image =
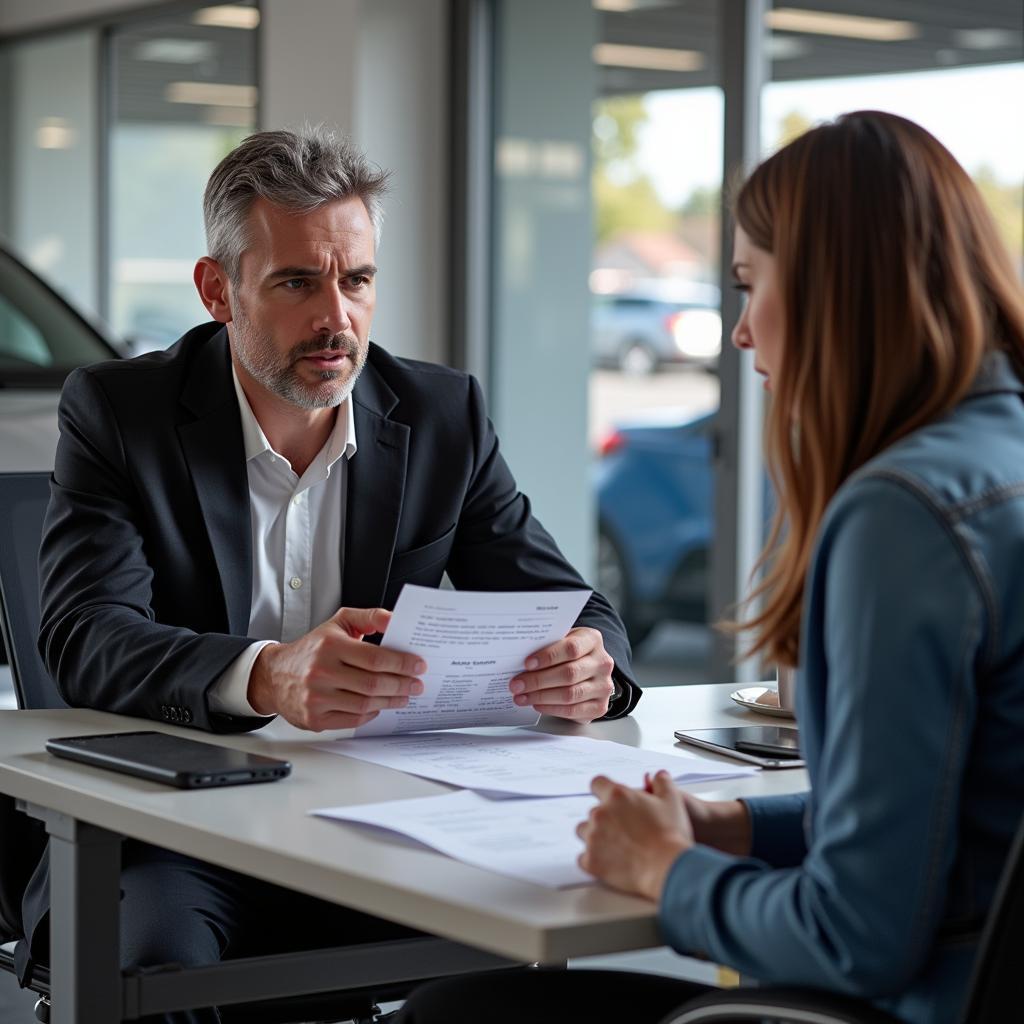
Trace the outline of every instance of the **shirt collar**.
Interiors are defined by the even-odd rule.
[[[353,403],[350,395],[339,408],[332,431],[324,446],[327,465],[331,465],[342,456],[349,460],[356,452],[357,446]],[[246,461],[251,461],[266,452],[282,457],[273,450],[253,412],[241,385],[235,368],[232,363],[232,378],[240,413]]]

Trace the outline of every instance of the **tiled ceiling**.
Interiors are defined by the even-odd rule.
[[[776,7],[912,22],[914,37],[887,43],[839,36],[772,30],[769,40],[772,80],[785,81],[1009,62],[1024,60],[1024,0],[779,0]],[[113,30],[116,117],[122,121],[193,123],[218,116],[245,120],[245,108],[223,105],[168,102],[168,91],[174,82],[205,83],[209,85],[250,86],[256,83],[256,31],[195,24],[192,11],[171,18],[133,20]],[[698,69],[687,71],[662,71],[601,65],[598,71],[599,89],[605,95],[713,85],[719,80],[718,0],[618,0],[622,5],[633,4],[632,11],[598,10],[599,39],[602,43],[695,52]],[[596,0],[595,6],[607,5],[609,0]]]
[[[768,45],[780,55],[771,61],[771,77],[775,82],[1020,61],[1024,58],[1024,0],[858,0],[780,0],[775,7],[912,22],[917,31],[913,38],[887,43],[831,35],[773,31]],[[634,9],[622,12],[598,11],[600,40],[612,44],[697,51],[704,66],[692,71],[661,71],[603,66],[599,68],[600,89],[603,95],[711,85],[719,81],[718,0],[634,0]]]
[[[237,106],[239,93],[228,89],[225,103],[168,102],[175,83],[198,83],[203,86],[236,86],[251,87],[256,84],[257,32],[249,29],[207,26],[195,23],[193,11],[170,18],[152,19],[139,18],[115,28],[112,33],[115,118],[119,121],[194,123],[217,117],[239,124],[254,117],[254,107]]]

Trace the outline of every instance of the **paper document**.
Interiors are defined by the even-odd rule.
[[[523,670],[526,658],[539,649],[567,635],[592,591],[480,592],[440,590],[407,584],[403,586],[381,646],[420,655],[427,663],[423,694],[412,698],[406,708],[384,710],[373,721],[356,729],[356,737],[473,726],[534,725],[541,717],[532,707],[517,707],[507,686],[514,675]]]
[[[753,774],[757,769],[683,754],[657,753],[615,742],[576,736],[559,736],[525,730],[503,730],[497,733],[470,732],[440,732],[377,738],[337,740],[317,748],[479,792],[520,796],[555,797],[589,793],[592,778],[599,773],[631,787],[642,787],[644,773],[666,769],[677,782],[688,783]]]
[[[409,799],[367,805],[317,809],[310,813],[338,820],[371,825],[405,835],[461,861],[555,889],[594,882],[575,862],[584,845],[574,832],[578,823],[585,819],[595,801],[593,797],[573,797],[554,800],[507,800],[491,801],[466,790],[445,795]]]

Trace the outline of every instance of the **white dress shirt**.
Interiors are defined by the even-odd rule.
[[[248,478],[252,560],[251,609],[247,636],[263,641],[249,646],[211,687],[208,695],[210,711],[245,716],[256,715],[247,698],[250,670],[260,650],[269,643],[294,641],[333,615],[340,607],[348,461],[357,449],[351,396],[338,408],[335,425],[326,442],[300,478],[286,459],[272,448],[250,407],[233,367],[232,372],[241,417]]]

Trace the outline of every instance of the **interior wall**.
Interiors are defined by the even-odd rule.
[[[363,40],[359,48],[355,119],[356,135],[372,159],[392,171],[391,192],[388,197],[379,260],[378,302],[373,338],[394,353],[444,363],[451,361],[446,302],[448,287],[448,130],[448,5],[446,0],[364,0],[362,14]]]
[[[79,308],[96,316],[98,312],[96,245],[98,230],[98,162],[96,146],[96,121],[98,106],[96,67],[98,40],[95,32],[83,31],[32,40],[10,56],[8,77],[11,151],[7,163],[11,195],[21,198],[12,204],[4,231],[21,257],[46,279],[60,283],[60,290]]]
[[[493,416],[509,463],[522,490],[531,497],[536,513],[573,564],[589,577],[594,555],[594,524],[587,429],[590,304],[588,277],[591,259],[590,125],[597,78],[591,52],[598,28],[591,0],[512,0],[500,4],[497,22],[496,137],[494,200],[494,307],[490,390]]]
[[[259,75],[259,114],[262,128],[294,128],[306,123],[326,122],[348,134],[354,130],[357,55],[361,34],[361,0],[304,0],[300,5],[291,0],[264,0],[261,4]]]
[[[293,127],[306,122],[331,124],[352,135],[369,158],[392,171],[392,188],[386,202],[383,238],[378,257],[378,298],[372,338],[394,354],[442,362],[450,358],[444,301],[447,254],[447,2],[439,0],[309,0],[263,0],[262,6],[260,119],[263,127]]]

